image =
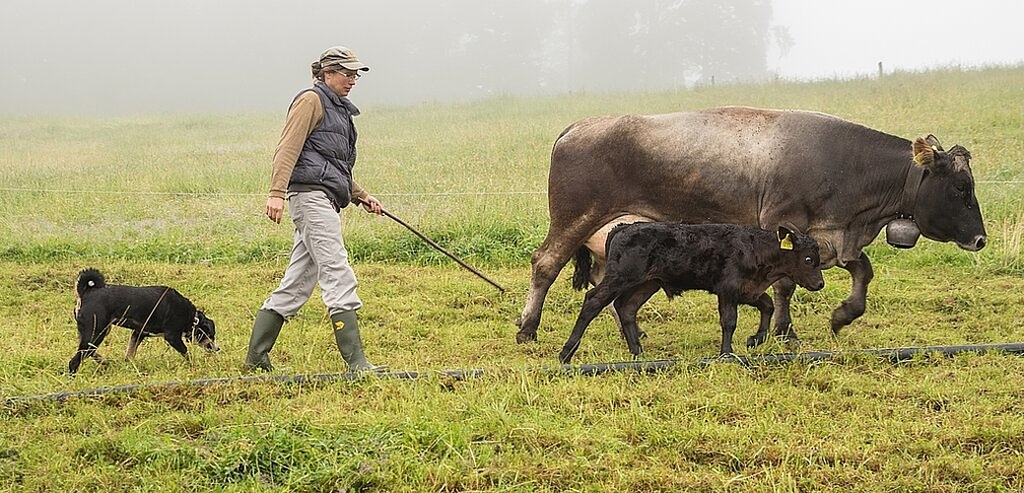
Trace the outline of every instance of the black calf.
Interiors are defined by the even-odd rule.
[[[747,342],[751,345],[761,344],[766,338],[774,307],[771,297],[764,291],[784,276],[813,292],[824,286],[817,243],[808,236],[780,227],[776,233],[742,226],[721,224],[691,225],[672,223],[634,223],[616,226],[607,237],[607,269],[603,280],[586,294],[583,306],[572,331],[559,356],[561,363],[568,363],[578,348],[585,329],[603,308],[614,302],[630,352],[637,358],[642,352],[636,320],[637,310],[661,288],[670,298],[688,290],[702,290],[717,295],[722,337],[720,354],[733,353],[732,340],[737,321],[737,307],[740,303],[753,306],[761,312],[758,330]]]

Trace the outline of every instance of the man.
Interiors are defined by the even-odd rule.
[[[289,263],[279,286],[262,305],[255,318],[245,363],[247,370],[273,371],[269,355],[285,321],[293,317],[309,299],[318,282],[333,325],[336,344],[350,371],[363,371],[380,369],[364,357],[356,312],[363,305],[356,293],[357,282],[342,239],[340,211],[351,202],[362,205],[367,212],[383,214],[382,204],[352,179],[352,169],[356,160],[356,131],[352,119],[360,112],[347,98],[357,81],[369,68],[348,48],[337,46],[325,50],[311,66],[314,85],[296,96],[291,105],[274,155],[270,191],[265,213],[270,220],[280,224],[286,199],[295,230],[294,240]]]

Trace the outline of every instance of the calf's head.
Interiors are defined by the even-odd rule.
[[[934,135],[915,139],[912,147],[915,164],[924,169],[912,214],[923,236],[936,241],[944,242],[953,241],[963,250],[978,251],[986,245],[987,237],[979,205],[974,192],[975,184],[969,163],[971,155],[968,150],[958,145],[945,152]]]
[[[780,267],[783,273],[797,284],[811,291],[816,291],[824,288],[824,280],[822,274],[819,249],[816,241],[804,234],[780,226],[777,233],[779,243],[778,247],[783,253]]]

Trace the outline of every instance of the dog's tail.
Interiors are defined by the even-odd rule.
[[[92,268],[81,270],[78,277],[76,289],[78,296],[80,297],[87,291],[91,289],[102,288],[106,286],[104,276],[99,270]]]

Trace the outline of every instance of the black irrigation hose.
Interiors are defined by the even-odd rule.
[[[99,396],[165,388],[186,387],[199,387],[242,382],[274,382],[290,384],[306,384],[339,381],[349,381],[372,375],[377,378],[407,379],[412,380],[428,377],[434,374],[447,379],[460,380],[479,377],[486,373],[483,369],[466,370],[447,370],[432,372],[398,371],[368,374],[346,373],[302,375],[264,375],[233,378],[229,377],[196,380],[192,381],[129,385],[11,398],[5,399],[5,407],[37,401],[53,401],[62,402],[71,398]],[[734,355],[703,359],[689,363],[694,366],[706,366],[716,363],[732,362],[747,367],[795,362],[815,362],[828,360],[843,356],[873,356],[885,359],[892,363],[907,362],[920,355],[935,354],[950,357],[965,353],[976,353],[997,352],[1024,355],[1024,343],[1002,343],[973,345],[912,347],[852,350],[833,352],[775,353],[744,356]],[[651,373],[686,364],[686,362],[677,359],[573,365],[564,365],[541,368],[542,373],[593,376],[624,371],[636,371],[642,373]]]
[[[1012,354],[1024,355],[1024,343],[1004,343],[954,346],[933,346],[852,350],[834,352],[774,353],[745,356],[739,355],[730,355],[698,360],[694,366],[705,366],[722,362],[733,362],[745,367],[796,362],[818,362],[846,356],[873,356],[886,359],[893,364],[909,361],[918,356],[928,354],[935,354],[950,357],[967,352],[981,354],[993,351]],[[578,366],[579,372],[586,375],[597,375],[614,371],[633,370],[644,372],[653,372],[679,365],[681,360],[655,360]]]

